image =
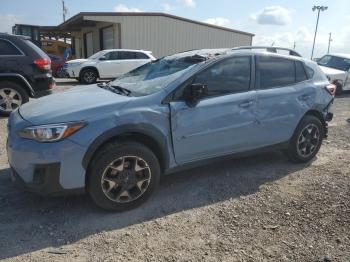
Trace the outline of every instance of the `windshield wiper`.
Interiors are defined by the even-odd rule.
[[[109,83],[98,83],[97,85],[102,88],[108,89],[109,90],[118,94],[129,96],[131,95],[132,91],[123,87],[114,85],[112,85]]]

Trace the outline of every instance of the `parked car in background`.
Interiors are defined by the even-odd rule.
[[[64,58],[60,56],[48,54],[49,57],[51,61],[51,65],[52,71],[53,76],[60,78],[67,76],[67,75],[64,70],[63,67],[65,63],[66,62]]]
[[[98,52],[86,59],[77,59],[68,61],[64,66],[64,69],[71,78],[75,78],[85,84],[90,84],[94,83],[99,79],[110,79],[115,78],[132,70],[155,59],[150,51],[123,49],[111,49]]]
[[[29,101],[29,97],[41,96],[50,93],[50,91],[55,85],[55,83],[51,73],[51,62],[49,57],[37,46],[31,42],[29,37],[11,35],[0,33],[0,115],[8,115],[16,108]]]
[[[172,55],[144,65],[110,82],[78,88],[69,92],[56,94],[36,100],[19,108],[9,119],[8,157],[14,182],[34,192],[45,194],[58,194],[75,190],[86,190],[100,207],[110,210],[122,211],[138,206],[148,198],[158,185],[160,176],[225,157],[257,152],[261,150],[281,148],[293,162],[308,162],[317,154],[327,133],[327,122],[332,119],[331,106],[335,89],[315,63],[299,57],[247,50],[197,50]]]
[[[345,90],[350,90],[350,54],[329,54],[324,56],[316,61],[322,70],[327,76],[331,83],[334,83],[337,87],[337,94],[341,94]]]

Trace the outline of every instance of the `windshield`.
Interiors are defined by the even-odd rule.
[[[327,55],[325,56],[323,56],[318,62],[319,65],[328,67],[344,71],[349,71],[350,67],[350,59],[343,58],[335,56]]]
[[[89,57],[87,58],[90,59],[95,59],[104,54],[105,53],[107,52],[105,51],[100,51],[96,53]]]
[[[184,73],[195,65],[202,61],[197,60],[190,57],[166,57],[161,59],[148,63],[126,74],[121,76],[110,83],[111,86],[119,86],[126,89],[130,90],[133,96],[142,96],[151,94],[157,92],[165,87]]]

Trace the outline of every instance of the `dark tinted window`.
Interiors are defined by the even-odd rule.
[[[5,40],[1,40],[0,38],[0,55],[21,55],[21,52],[11,43]]]
[[[207,85],[208,89],[208,96],[214,96],[237,92],[245,91],[249,89],[250,81],[250,75],[251,61],[250,57],[233,57],[225,60],[217,63],[209,68],[206,69],[196,75],[195,82]]]
[[[119,58],[119,52],[115,51],[111,51],[113,52],[109,52],[103,56],[108,60],[118,60]]]
[[[119,59],[124,60],[131,59],[135,59],[136,55],[135,56],[135,52],[123,51],[119,51]]]
[[[258,58],[258,65],[260,76],[260,88],[265,89],[289,85],[295,83],[295,70],[294,61],[282,58],[263,56]]]
[[[301,82],[307,80],[307,76],[303,65],[300,61],[296,61],[295,63],[296,69],[296,82]]]
[[[138,52],[136,54],[135,52],[136,58],[137,59],[149,59],[149,58],[146,54]]]

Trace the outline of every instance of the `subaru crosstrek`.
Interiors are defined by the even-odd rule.
[[[279,147],[295,162],[305,162],[311,160],[319,150],[323,139],[327,133],[327,123],[332,117],[330,110],[336,86],[330,84],[315,62],[296,57],[249,50],[198,50],[171,55],[144,65],[110,82],[82,87],[36,100],[22,106],[10,115],[8,126],[9,132],[7,148],[12,177],[16,183],[33,192],[52,195],[84,189],[88,192],[97,205],[105,209],[121,211],[135,207],[144,202],[156,188],[162,175],[205,163],[210,159],[220,159],[224,156],[238,155]]]

